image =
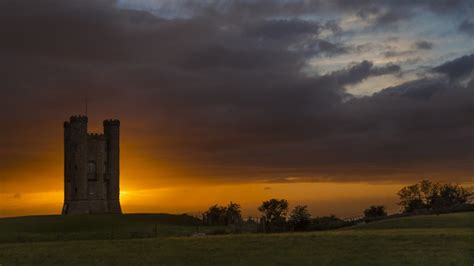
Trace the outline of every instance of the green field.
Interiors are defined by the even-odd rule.
[[[275,234],[238,234],[194,237],[190,235],[199,230],[201,232],[212,229],[202,227],[198,229],[193,219],[187,216],[153,215],[95,216],[61,217],[55,216],[0,219],[0,232],[2,239],[0,246],[0,265],[7,265],[157,265],[466,265],[470,266],[474,264],[474,212],[420,216],[391,219],[334,231]],[[106,239],[111,227],[116,227],[115,232],[121,232],[122,236],[117,235],[113,238],[128,238],[128,233],[139,232],[141,226],[148,228],[140,232],[150,231],[155,235],[145,235],[146,239]],[[16,239],[15,234],[24,235]],[[73,236],[82,240],[73,240]]]
[[[200,221],[191,216],[185,215],[153,214],[131,214],[127,215],[94,215],[72,216],[39,216],[8,218],[0,219],[0,243],[25,242],[62,241],[75,240],[102,240],[138,238],[157,237],[180,236],[188,236],[197,231]],[[202,228],[203,231],[208,228]]]

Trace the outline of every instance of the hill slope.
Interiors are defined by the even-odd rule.
[[[68,240],[75,240],[133,238],[157,236],[182,236],[187,235],[194,230],[196,225],[199,224],[199,220],[193,217],[186,215],[156,214],[136,214],[114,215],[102,214],[97,215],[59,216],[60,215],[42,216],[34,216],[7,218],[0,219],[0,242],[32,242],[45,241]]]
[[[451,214],[423,216],[395,219],[354,227],[348,230],[342,230],[319,232],[275,234],[250,234],[200,237],[163,237],[148,239],[116,240],[65,241],[37,243],[24,243],[0,244],[0,261],[6,265],[24,264],[57,265],[215,265],[431,265],[471,265],[474,261],[474,231],[472,225],[474,213],[458,213]],[[190,228],[188,225],[180,228]]]
[[[413,216],[383,220],[366,224],[357,225],[347,229],[351,230],[366,230],[385,229],[415,229],[456,228],[465,228],[474,230],[474,212],[461,212],[459,213],[452,213],[436,215],[425,215]]]

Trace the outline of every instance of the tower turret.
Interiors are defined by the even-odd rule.
[[[120,153],[119,143],[120,135],[120,120],[105,120],[103,123],[104,129],[104,133],[106,141],[106,158],[107,156],[106,165],[106,179],[107,193],[108,209],[110,213],[121,213],[119,180],[120,178],[120,163],[119,159]]]
[[[87,212],[88,208],[87,203],[87,151],[87,130],[88,118],[85,116],[72,116],[69,121],[64,123],[64,154],[65,158],[64,162],[65,190],[65,203],[63,209],[63,213],[66,214],[72,212]]]

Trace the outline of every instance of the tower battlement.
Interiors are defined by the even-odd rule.
[[[76,116],[71,116],[69,120],[70,123],[79,122],[84,123],[88,123],[88,118],[87,116],[79,115],[74,115]]]
[[[107,119],[109,120],[104,120],[103,123],[104,126],[120,126],[120,121],[117,119]]]
[[[104,134],[96,133],[88,133],[89,140],[90,139],[101,140],[105,140],[105,136]]]
[[[121,208],[119,198],[120,194],[119,183],[119,136],[120,122],[116,119],[111,119],[103,121],[104,133],[87,133],[88,116],[78,115],[72,116],[64,124],[64,204],[62,212],[64,215],[75,214],[104,213],[121,213]]]

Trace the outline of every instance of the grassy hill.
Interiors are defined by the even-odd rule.
[[[435,215],[425,215],[404,217],[392,219],[388,219],[366,224],[357,225],[353,227],[349,228],[349,230],[372,230],[381,229],[385,230],[390,229],[447,229],[451,228],[466,229],[474,229],[474,212],[461,212],[459,213],[455,213]]]
[[[192,237],[186,236],[182,237],[168,236],[144,239],[110,240],[65,241],[27,243],[8,243],[0,244],[0,265],[28,264],[51,265],[146,265],[150,264],[157,265],[472,265],[474,261],[474,212],[449,214],[409,217],[381,221],[341,230],[318,232],[274,234],[250,234]],[[164,223],[157,226],[161,230],[173,225]],[[186,230],[194,226],[181,225],[179,228]],[[5,226],[4,221],[0,221],[0,227]]]
[[[33,242],[67,240],[87,240],[110,239],[137,238],[150,237],[179,236],[186,236],[197,230],[196,225],[201,224],[199,220],[191,216],[185,215],[157,214],[102,215],[89,215],[67,216],[52,215],[48,216],[34,216],[7,218],[0,219],[0,243],[11,242]]]

